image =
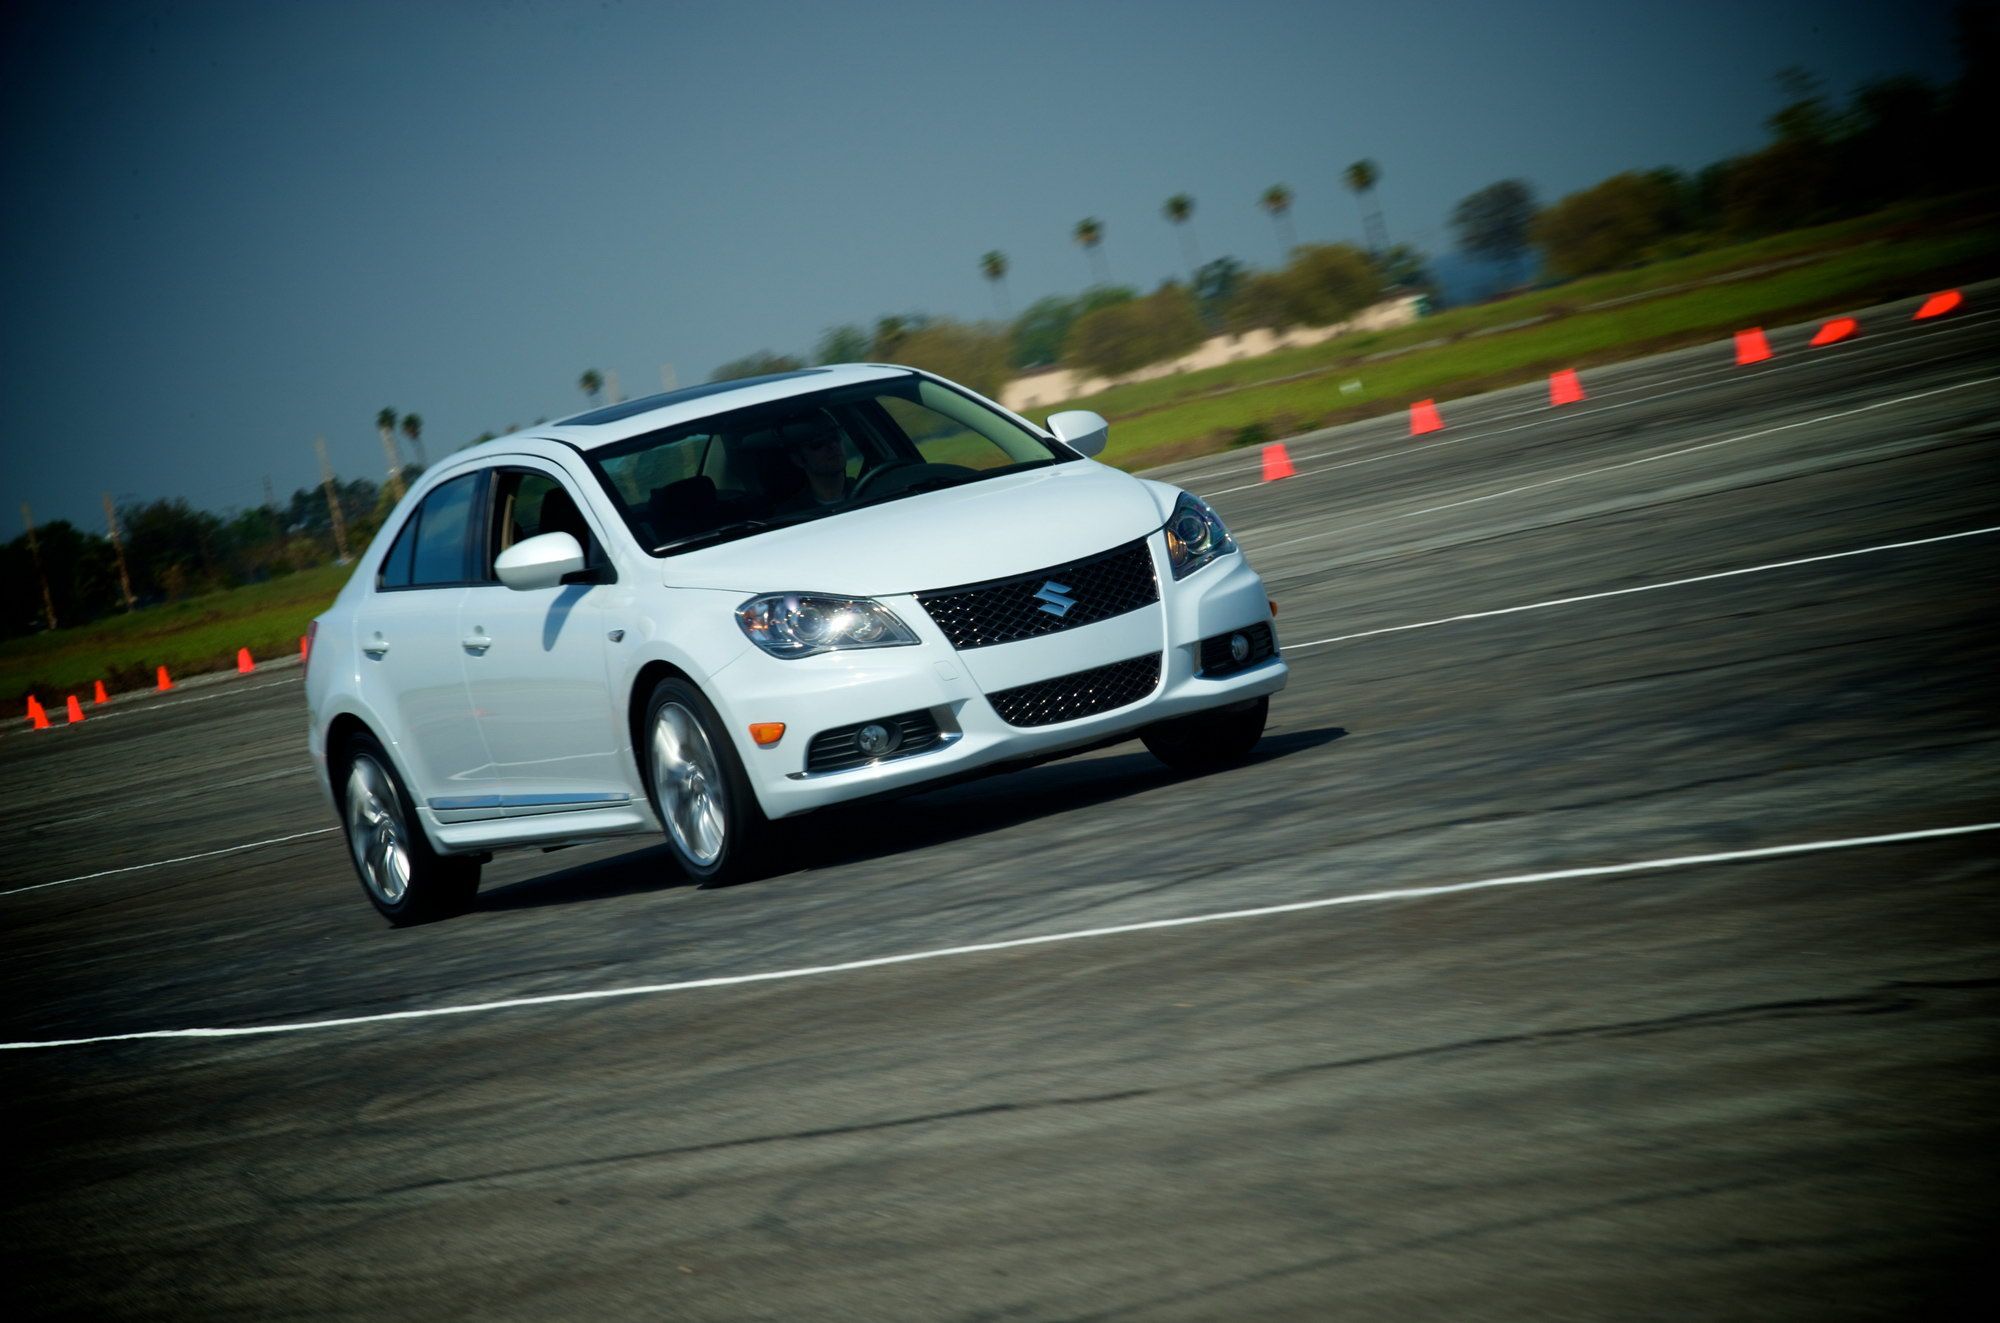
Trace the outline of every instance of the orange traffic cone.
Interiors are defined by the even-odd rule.
[[[80,704],[76,696],[70,695],[67,699],[67,720],[69,724],[76,724],[82,722],[85,718]]]
[[[31,694],[27,699],[27,714],[33,729],[40,730],[49,728],[50,723],[43,705]]]
[[[1551,374],[1549,381],[1550,406],[1557,406],[1584,401],[1587,397],[1574,370],[1560,370]]]
[[[1953,310],[1961,305],[1963,301],[1962,293],[1956,289],[1933,294],[1914,314],[1913,320],[1922,320],[1938,316]]]
[[[1443,429],[1444,425],[1433,400],[1427,399],[1412,404],[1410,411],[1410,435],[1415,436]]]
[[[1278,443],[1264,445],[1262,452],[1262,482],[1270,482],[1295,475],[1295,469],[1284,446]]]
[[[109,701],[107,692],[104,683],[98,680],[94,682],[93,704],[103,704]]]
[[[1813,347],[1819,347],[1848,338],[1858,333],[1858,321],[1852,318],[1839,318],[1826,322],[1811,339],[1808,344]]]
[[[161,692],[169,691],[174,687],[169,676],[168,668],[164,665],[158,665],[157,670],[157,678],[156,689]]]
[[[1735,332],[1736,360],[1737,365],[1745,365],[1767,360],[1773,356],[1763,331],[1758,327]]]
[[[246,674],[254,671],[254,663],[248,648],[240,648],[237,657],[237,671],[241,674]]]

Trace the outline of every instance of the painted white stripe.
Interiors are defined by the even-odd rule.
[[[278,1024],[143,1031],[78,1038],[0,1043],[0,1050],[21,1050],[143,1040],[224,1038],[316,1031],[555,1005],[649,996],[700,989],[784,981],[1083,940],[1347,906],[1422,899],[1540,883],[1608,877],[1952,837],[2000,830],[2000,821],[1965,825],[1518,874],[1466,882],[1384,890],[1242,909],[1090,928],[788,969],[567,993],[549,994],[460,1005]]]
[[[231,687],[209,694],[156,701],[148,701],[121,708],[87,708],[85,720],[76,724],[57,719],[60,713],[52,713],[50,730],[67,728],[71,725],[87,726],[94,722],[118,717],[143,714],[184,705],[239,695],[301,682],[301,676],[236,688]],[[45,733],[33,731],[31,727],[16,727],[3,733],[8,734]]]
[[[1981,377],[1849,409],[1739,434],[1712,439],[1629,460],[1568,473],[1553,478],[1371,520],[1341,523],[1336,527],[1273,542],[1256,542],[1253,535],[1237,535],[1260,555],[1282,547],[1346,535],[1359,530],[1547,488],[1598,475],[1839,420],[1956,391],[2000,382],[2000,377]]]
[[[1566,597],[1504,608],[1466,613],[1414,623],[1379,628],[1283,646],[1280,651],[1287,653],[1347,641],[1491,617],[1495,617],[1778,570],[1786,568],[2000,533],[2000,524],[1953,533],[1704,574],[1674,580]]]
[[[1591,385],[1591,397],[1582,407],[1570,406],[1559,418],[1547,403],[1500,413],[1468,425],[1482,430],[1428,437],[1422,444],[1429,451],[1535,428],[1566,417],[1599,415],[1710,388],[1717,380],[1744,373],[1741,366],[1725,366],[1677,375],[1673,388],[1651,391],[1635,399],[1610,404],[1611,398],[1649,389],[1644,385],[1622,387]],[[1880,337],[1845,343],[1850,347],[1837,351],[1843,364],[1882,351],[1906,347],[1915,336]],[[1759,367],[1765,377],[1823,366],[1831,359],[1825,350]],[[1402,437],[1373,438],[1293,456],[1295,464],[1305,464]],[[2000,315],[1983,311],[1950,324],[1922,323],[1931,335],[1955,334],[1976,328]],[[1296,470],[1300,477],[1408,455],[1407,448],[1346,463]],[[1189,472],[1171,475],[1165,479],[1183,487],[1203,477],[1223,478],[1236,467],[1233,456],[1227,466],[1212,473]],[[1378,424],[1401,426],[1403,413],[1394,411],[1345,426],[1356,429]],[[1596,371],[1606,374],[1655,361],[1650,357],[1609,364]],[[1202,493],[1207,496],[1219,496],[1267,485],[1260,481]],[[1542,391],[1542,382],[1530,382],[1501,391]],[[1494,429],[1491,424],[1527,416],[1535,421]],[[1464,400],[1439,402],[1440,411],[1447,411]],[[1715,341],[1702,348],[1720,348],[1731,341]],[[1256,471],[1254,460],[1243,471]]]
[[[271,838],[189,855],[132,865],[1,891],[0,896],[8,896],[100,878],[215,857],[326,834],[337,831],[337,826],[318,829]]]

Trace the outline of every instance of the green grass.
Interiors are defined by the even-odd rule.
[[[154,687],[156,666],[165,664],[174,678],[234,667],[237,650],[246,646],[261,661],[295,654],[309,621],[329,605],[351,573],[351,566],[327,565],[254,585],[217,592],[0,644],[0,713],[13,718],[25,712],[25,695],[34,693],[60,722],[63,697],[74,692],[88,705],[93,681],[102,679],[113,693]]]
[[[1528,382],[1560,367],[1584,367],[1719,337],[1745,325],[1806,318],[1927,290],[1932,284],[1991,274],[2000,260],[2000,228],[1986,226],[1933,237],[1868,241],[1807,265],[1592,312],[1577,312],[1536,325],[1411,351],[1382,361],[1364,362],[1361,355],[1380,351],[1386,336],[1366,344],[1348,341],[1338,356],[1324,354],[1296,380],[1270,380],[1285,375],[1276,354],[1259,361],[1263,381],[1211,391],[1198,397],[1154,402],[1113,391],[1062,406],[1092,408],[1114,420],[1104,460],[1129,469],[1228,447],[1248,426],[1278,436],[1400,409],[1420,398],[1446,398]],[[1467,327],[1448,313],[1396,332],[1402,343],[1420,343]],[[1528,317],[1545,295],[1537,294],[1478,309],[1490,326]],[[1581,302],[1576,284],[1557,292]]]

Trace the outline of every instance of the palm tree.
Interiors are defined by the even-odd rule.
[[[1293,198],[1292,192],[1288,186],[1281,183],[1267,187],[1258,202],[1272,217],[1280,237],[1284,257],[1288,257],[1297,244],[1289,214]]]
[[[1180,236],[1185,258],[1191,274],[1199,270],[1201,264],[1197,246],[1190,224],[1195,207],[1194,198],[1184,193],[1178,193],[1168,198],[1163,205],[1163,214],[1176,229]]]
[[[420,470],[427,468],[427,461],[421,440],[423,421],[419,415],[413,413],[404,415],[401,421],[401,429],[405,437],[409,440],[416,464]]]
[[[1085,249],[1087,255],[1092,261],[1093,270],[1100,285],[1109,284],[1108,266],[1100,247],[1103,238],[1104,228],[1102,222],[1093,217],[1088,217],[1075,224],[1072,237]]]
[[[586,395],[593,407],[597,402],[604,385],[604,378],[598,370],[591,368],[584,371],[580,376],[578,382],[579,387]]]
[[[387,478],[386,485],[392,500],[400,500],[402,494],[401,463],[397,449],[394,435],[398,420],[397,412],[392,407],[384,407],[376,416],[376,425],[383,445],[387,467]]]
[[[1004,281],[1010,265],[1005,254],[996,249],[983,254],[980,263],[982,274],[992,284],[997,305],[1003,320],[1011,319]]]
[[[1372,195],[1380,177],[1379,167],[1371,160],[1365,158],[1351,164],[1344,172],[1345,183],[1355,194],[1361,206],[1368,248],[1373,255],[1379,256],[1388,249],[1386,231],[1378,204]]]

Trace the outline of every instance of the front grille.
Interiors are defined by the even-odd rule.
[[[814,737],[808,748],[805,770],[809,773],[841,771],[921,752],[940,744],[942,737],[935,719],[927,709],[878,719],[879,724],[896,728],[901,734],[900,742],[888,753],[876,756],[863,753],[858,746],[858,734],[866,722],[825,731]]]
[[[1239,630],[1231,631],[1203,640],[1200,646],[1200,668],[1202,673],[1210,676],[1226,674],[1253,666],[1271,657],[1275,651],[1275,642],[1272,628],[1268,622],[1259,622]],[[1246,660],[1238,664],[1231,655],[1230,640],[1235,634],[1242,634],[1250,644],[1250,651]]]
[[[1160,597],[1152,557],[1145,538],[1097,555],[1011,578],[918,593],[918,600],[956,649],[965,650],[1017,641],[1105,620],[1157,602]],[[1061,605],[1059,597],[1074,602],[1060,614],[1048,607]]]
[[[1005,722],[1020,727],[1044,726],[1109,711],[1138,701],[1151,693],[1159,681],[1161,657],[1155,653],[989,694],[989,701]]]

